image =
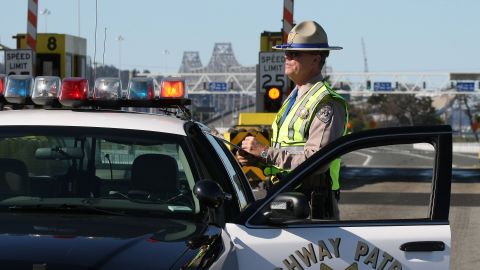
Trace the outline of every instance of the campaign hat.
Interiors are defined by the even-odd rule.
[[[304,21],[294,26],[288,35],[287,43],[274,46],[272,49],[277,50],[281,50],[286,51],[290,50],[301,51],[321,51],[340,50],[344,48],[336,46],[329,46],[327,35],[323,28],[319,24],[314,21]]]

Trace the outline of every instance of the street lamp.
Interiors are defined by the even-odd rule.
[[[51,14],[51,11],[45,8],[42,12],[41,10],[41,14],[44,15],[45,15],[45,33],[47,33],[47,16]]]
[[[121,44],[124,39],[124,37],[120,35],[115,39],[119,42],[119,59],[118,76],[121,80],[121,67],[122,61],[121,63],[122,52],[122,48]]]
[[[166,75],[167,72],[167,55],[171,54],[170,53],[167,49],[165,49],[162,54],[164,54],[164,71]]]
[[[78,36],[80,36],[80,17],[81,19],[80,12],[80,0],[77,0],[77,12],[78,28]]]

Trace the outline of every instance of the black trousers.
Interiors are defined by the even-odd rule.
[[[307,178],[297,190],[301,192],[306,196],[310,203],[310,217],[313,219],[338,219],[339,214],[338,209],[339,191],[332,191],[332,181],[328,172],[321,174],[316,175]]]

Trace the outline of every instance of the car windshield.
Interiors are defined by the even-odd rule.
[[[77,210],[128,215],[167,215],[183,217],[198,213],[199,209],[198,202],[192,195],[192,189],[195,182],[184,136],[153,132],[111,129],[68,127],[40,127],[20,128],[0,128],[0,205],[2,209],[17,210],[55,210],[68,211]]]

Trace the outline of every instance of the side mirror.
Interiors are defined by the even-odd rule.
[[[221,206],[225,200],[229,200],[233,197],[229,194],[224,192],[220,185],[218,183],[211,180],[201,180],[194,185],[193,192],[200,202],[200,203],[204,204],[208,207],[217,208]]]
[[[269,222],[275,224],[281,224],[290,221],[300,220],[307,219],[310,213],[310,207],[308,201],[306,197],[303,193],[295,192],[286,192],[280,194],[271,202],[269,206],[269,210],[267,216]]]

